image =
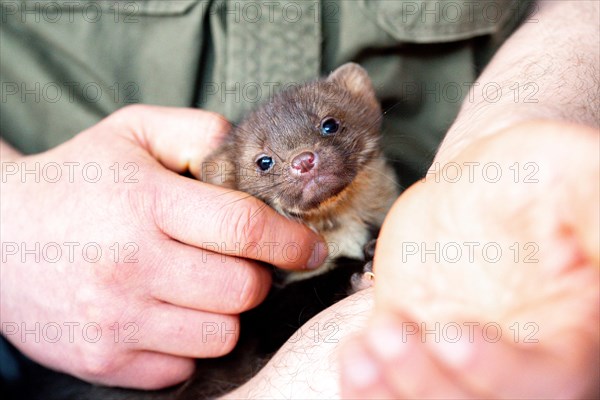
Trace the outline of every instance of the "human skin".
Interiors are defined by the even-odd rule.
[[[449,182],[434,173],[407,191],[390,212],[382,230],[375,257],[376,274],[375,309],[367,329],[349,342],[341,354],[341,393],[344,398],[592,398],[598,397],[600,334],[600,246],[599,137],[596,130],[579,126],[546,122],[528,122],[475,142],[452,160],[458,164],[496,162],[504,176],[496,183],[474,174],[473,183],[464,175],[462,180]],[[514,166],[532,162],[538,169],[531,182],[513,174]],[[483,250],[487,244],[502,250],[501,257]],[[455,252],[444,253],[441,249],[448,245],[463,252],[458,259]],[[467,243],[471,244],[473,250],[470,258]]]
[[[193,374],[193,358],[214,357],[226,354],[234,347],[239,333],[238,314],[255,306],[265,298],[271,281],[270,273],[258,264],[260,260],[287,269],[300,269],[317,266],[326,255],[324,250],[312,257],[310,250],[322,239],[303,225],[289,221],[259,201],[244,194],[210,185],[177,175],[189,169],[198,175],[202,159],[216,147],[230,126],[222,117],[206,111],[145,106],[130,106],[117,112],[63,144],[44,153],[24,157],[3,142],[2,147],[3,180],[1,194],[3,257],[1,271],[2,290],[0,303],[3,335],[29,358],[49,367],[95,383],[149,389],[161,388],[180,382]],[[56,168],[44,175],[8,173],[10,168],[33,170],[37,163],[40,171],[52,162],[64,168],[62,179],[53,184]],[[281,253],[282,243],[294,242],[307,251],[292,260]],[[95,183],[96,169],[85,178],[81,167],[92,162],[98,163],[103,178]],[[71,178],[64,162],[79,163]],[[83,254],[85,244],[93,244],[92,252]],[[36,249],[36,242],[40,248],[27,256],[25,249]],[[102,256],[96,260],[95,248],[100,248]],[[57,341],[56,326],[62,333]],[[56,247],[61,249],[61,256],[57,258]]]

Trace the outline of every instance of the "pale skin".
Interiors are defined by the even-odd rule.
[[[537,82],[539,103],[516,103],[507,95],[498,103],[486,103],[474,93],[474,101],[466,103],[438,153],[436,162],[496,162],[507,168],[515,163],[536,162],[539,166],[539,183],[527,186],[507,179],[491,184],[481,180],[456,184],[437,182],[433,174],[403,194],[388,216],[382,232],[375,259],[376,282],[374,297],[370,289],[335,305],[308,323],[307,327],[335,320],[339,326],[338,341],[359,333],[342,346],[320,341],[302,331],[302,339],[287,344],[259,375],[230,397],[363,398],[472,398],[491,397],[502,398],[597,397],[598,363],[599,288],[598,177],[598,39],[598,3],[581,3],[577,8],[566,2],[541,3],[534,23],[526,24],[508,40],[479,79],[480,84],[491,81],[503,83]],[[93,357],[107,352],[100,345],[77,348],[71,360],[51,360],[52,348],[19,348],[38,360],[94,381],[142,387],[160,387],[189,375],[191,363],[187,357],[204,356],[195,347],[183,356],[155,349],[163,359],[138,347],[106,343],[121,364],[107,366]],[[423,263],[416,256],[403,263],[400,242],[444,243],[474,241],[510,244],[531,242],[539,244],[538,262],[532,264],[507,258],[491,265],[480,257],[466,264]],[[415,334],[401,342],[403,322],[447,323],[469,321],[496,322],[500,325],[531,322],[539,325],[538,344],[522,343],[507,335],[494,344],[483,340],[475,327],[475,340],[437,346]],[[181,156],[186,145],[160,158],[174,172],[183,169]],[[57,314],[46,316],[39,302],[29,309],[30,321],[48,321]],[[241,311],[244,307],[208,311],[227,319],[228,311]],[[144,368],[145,357],[154,357],[159,369]],[[260,301],[265,294],[258,291],[246,303],[247,307]],[[227,352],[227,347],[215,343],[209,350]],[[256,266],[256,281],[269,283]],[[28,282],[23,285],[47,285],[49,280]],[[142,145],[146,158],[157,153]],[[5,288],[3,284],[2,314],[4,319]],[[185,348],[185,335],[176,343]],[[78,310],[77,317],[91,318]],[[105,320],[115,322],[113,313]]]
[[[411,188],[395,206],[384,226],[376,257],[376,277],[383,276],[376,285],[374,314],[366,330],[348,343],[340,358],[344,372],[341,376],[342,396],[350,398],[589,398],[598,396],[600,274],[598,220],[600,165],[598,158],[599,138],[596,130],[579,126],[531,121],[475,142],[453,159],[456,163],[496,161],[506,172],[512,166],[529,162],[539,166],[538,182],[517,182],[507,173],[499,182],[465,181],[456,183],[427,181]],[[423,260],[420,253],[403,252],[403,245],[415,243],[428,249],[447,245],[462,246],[463,255],[457,263],[453,252],[441,256],[437,262],[431,255]],[[482,250],[487,243],[503,250],[501,259]],[[472,260],[468,257],[466,243],[475,243]],[[568,164],[556,169],[556,160],[569,160]],[[449,207],[435,207],[433,202],[442,202]],[[484,332],[485,324],[495,325]],[[461,327],[460,335],[452,325]],[[474,325],[470,334],[468,324]]]

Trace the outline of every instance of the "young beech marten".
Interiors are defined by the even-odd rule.
[[[326,78],[278,94],[268,103],[250,114],[231,134],[217,152],[206,160],[202,180],[248,193],[260,199],[287,217],[304,223],[322,235],[330,245],[331,255],[321,268],[308,272],[286,273],[283,284],[325,273],[335,266],[333,258],[345,257],[362,260],[364,247],[372,236],[371,232],[380,227],[387,212],[398,194],[394,173],[383,157],[380,145],[381,110],[369,77],[364,69],[357,64],[347,63],[337,69]]]
[[[225,142],[205,163],[202,180],[245,192],[260,199],[288,218],[300,221],[320,233],[330,245],[330,256],[322,267],[309,272],[283,272],[274,268],[275,276],[273,288],[265,301],[254,309],[241,315],[240,338],[233,352],[222,358],[197,360],[197,370],[194,376],[183,385],[158,392],[145,392],[92,386],[63,375],[61,379],[55,379],[43,398],[93,399],[199,399],[214,398],[230,391],[250,379],[297,329],[319,312],[356,290],[369,285],[363,274],[369,274],[373,245],[364,247],[375,236],[388,210],[398,194],[394,173],[383,157],[379,142],[382,113],[369,77],[364,69],[357,64],[349,63],[338,68],[326,78],[302,85],[274,96],[272,100],[252,113],[238,126],[234,128]]]

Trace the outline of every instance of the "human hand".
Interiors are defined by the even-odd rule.
[[[262,301],[270,288],[270,274],[258,264],[260,260],[287,269],[315,266],[327,255],[322,251],[314,258],[309,251],[320,238],[308,228],[285,219],[259,201],[243,194],[176,175],[188,169],[198,175],[202,160],[217,144],[230,127],[221,117],[205,111],[132,105],[119,111],[60,146],[47,152],[2,163],[2,224],[1,313],[3,334],[27,356],[42,364],[92,382],[119,386],[155,389],[185,380],[194,370],[193,358],[216,357],[228,353],[236,343],[239,328],[237,315]],[[289,242],[304,250],[291,260],[281,249]],[[22,175],[24,169],[35,171]]]
[[[600,174],[597,131],[579,126],[546,122],[530,122],[475,142],[446,164],[404,193],[388,215],[379,239],[375,257],[375,312],[366,331],[348,343],[341,353],[341,391],[344,398],[581,398],[598,396],[599,366],[599,197]],[[470,180],[467,163],[479,163],[475,172]],[[497,170],[503,174],[496,182]],[[463,176],[456,181],[457,171]]]

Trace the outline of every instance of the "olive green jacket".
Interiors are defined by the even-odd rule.
[[[126,104],[139,103],[185,107],[197,107],[217,111],[236,123],[250,109],[288,85],[313,79],[348,61],[358,62],[369,71],[386,114],[383,127],[386,153],[398,163],[405,184],[424,172],[446,130],[455,117],[469,87],[500,43],[527,16],[528,4],[522,1],[499,0],[419,1],[387,0],[278,0],[250,1],[228,0],[195,0],[95,1],[85,0],[29,1],[0,0],[0,19],[0,131],[4,139],[25,153],[41,152],[59,144]]]

